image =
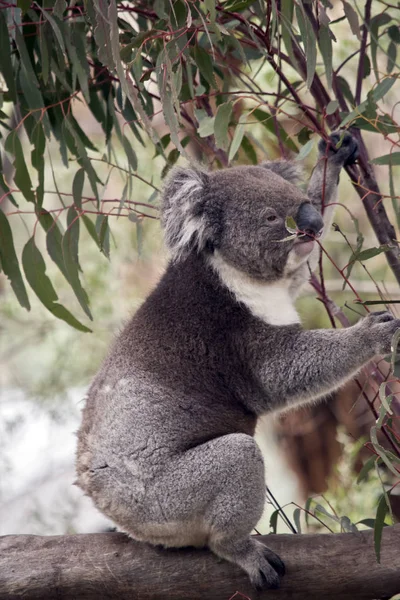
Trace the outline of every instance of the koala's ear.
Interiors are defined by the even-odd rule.
[[[199,252],[212,242],[212,227],[206,213],[206,199],[208,188],[209,176],[206,172],[189,168],[177,168],[172,170],[165,183],[161,203],[161,219],[165,234],[165,240],[174,261],[185,257],[193,250]]]
[[[293,161],[278,160],[276,161],[270,161],[263,162],[259,165],[262,167],[272,171],[283,178],[291,183],[295,184],[299,183],[302,179],[303,175],[303,169],[298,163],[294,163]]]

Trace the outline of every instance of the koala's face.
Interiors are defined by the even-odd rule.
[[[211,202],[220,205],[220,234],[215,246],[226,261],[250,276],[267,280],[279,279],[285,274],[290,275],[290,271],[307,260],[309,252],[313,249],[314,241],[286,240],[290,235],[286,228],[286,218],[291,217],[296,220],[301,206],[309,202],[305,194],[294,185],[266,168],[260,167],[239,167],[215,172],[210,175],[209,192]],[[322,220],[319,229],[323,227]]]
[[[284,240],[290,235],[286,228],[286,218],[291,217],[299,224],[299,215],[304,227],[316,234],[323,226],[322,218],[310,204],[308,198],[299,188],[267,168],[259,167],[239,167],[217,171],[209,174],[186,170],[177,170],[167,184],[163,199],[163,220],[168,244],[177,257],[192,251],[203,252],[217,252],[225,261],[251,277],[267,281],[273,281],[291,275],[307,261],[316,244],[311,238],[299,238],[295,240]]]

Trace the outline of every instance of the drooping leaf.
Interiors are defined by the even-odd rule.
[[[90,319],[93,320],[88,304],[88,297],[80,281],[79,274],[79,265],[77,253],[77,240],[79,236],[79,220],[76,216],[75,219],[71,221],[62,239],[62,252],[67,278],[83,310]]]
[[[22,254],[22,262],[26,278],[31,287],[41,302],[53,315],[67,323],[78,330],[85,332],[92,331],[78,321],[65,307],[57,302],[58,297],[51,282],[46,273],[46,265],[33,237],[25,244]]]
[[[269,132],[276,136],[279,135],[280,138],[284,145],[294,152],[298,153],[298,149],[296,145],[279,122],[274,123],[274,120],[271,114],[261,109],[256,109],[251,111],[251,116],[255,117]]]
[[[343,0],[342,1],[345,15],[349,23],[352,32],[361,42],[361,37],[360,26],[357,12],[355,10],[347,1]]]
[[[371,57],[374,71],[376,79],[379,81],[380,78],[379,73],[378,62],[377,58],[378,40],[379,28],[388,24],[393,18],[387,13],[382,12],[374,16],[371,20],[369,30],[370,28],[370,41]]]
[[[399,476],[400,472],[396,469],[392,463],[393,459],[392,455],[378,442],[377,433],[377,427],[373,426],[371,429],[371,441],[374,448],[377,453],[382,460],[391,472],[397,477]],[[400,460],[396,458],[399,462]]]
[[[228,159],[230,163],[235,156],[241,145],[242,141],[245,131],[245,124],[247,120],[247,115],[241,115],[238,123],[236,127],[229,151]]]
[[[380,563],[382,534],[386,516],[388,512],[388,508],[386,500],[385,495],[382,495],[379,500],[375,519],[374,528],[374,543],[376,558],[378,563]]]
[[[200,47],[201,46],[196,46],[193,53],[195,61],[201,74],[211,87],[218,90],[217,84],[215,78],[213,64],[210,56],[207,51]]]
[[[306,144],[301,147],[300,151],[296,157],[296,160],[300,161],[307,157],[313,148],[315,144],[315,139],[310,139]]]
[[[96,222],[96,231],[98,236],[100,248],[103,254],[109,259],[110,257],[110,230],[108,220],[108,216],[98,215]]]
[[[329,115],[333,114],[338,108],[338,101],[336,100],[334,100],[329,102],[326,108],[326,114]]]
[[[258,161],[257,154],[248,136],[244,135],[244,136],[242,140],[241,147],[244,151],[251,164],[256,165],[258,164]]]
[[[313,82],[315,73],[317,52],[316,51],[316,39],[314,31],[302,4],[296,4],[296,15],[303,43],[306,60],[307,75],[306,82],[307,87],[310,89]]]
[[[366,480],[370,471],[374,468],[377,458],[374,454],[373,456],[369,457],[367,461],[365,462],[358,475],[357,480],[357,484],[358,484]]]
[[[85,175],[85,170],[81,167],[75,174],[72,187],[72,191],[74,203],[78,208],[82,208],[82,197]]]
[[[373,247],[362,251],[357,253],[357,252],[353,254],[352,260],[362,262],[379,255],[380,254],[389,251],[391,248],[387,245],[383,245],[379,247]]]
[[[325,71],[328,87],[330,89],[332,89],[332,59],[333,55],[331,34],[328,26],[322,25],[319,30],[318,41],[320,50],[324,63],[325,67]]]
[[[9,34],[4,10],[0,10],[0,71],[3,76],[7,86],[11,100],[15,103],[16,101],[16,92],[15,77],[12,62]]]
[[[381,165],[390,165],[394,166],[396,165],[400,165],[400,152],[393,152],[389,154],[388,154],[375,158],[370,161],[372,164]]]
[[[229,137],[228,133],[230,120],[232,115],[232,103],[230,100],[229,102],[219,105],[215,117],[214,129],[215,137],[216,144],[217,148],[227,149],[229,145]]]
[[[9,280],[12,288],[21,306],[29,311],[30,309],[30,305],[24,282],[21,273],[17,256],[15,250],[11,228],[7,218],[3,211],[0,208],[0,263],[3,271]]]
[[[19,139],[17,130],[14,130],[9,133],[5,142],[5,150],[14,156],[13,166],[15,167],[14,181],[16,185],[23,194],[27,201],[34,203],[35,199],[34,193],[32,189],[32,183],[25,161],[24,153],[20,139]]]

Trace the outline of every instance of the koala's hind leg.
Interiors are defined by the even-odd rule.
[[[191,449],[172,461],[157,484],[157,497],[166,524],[181,523],[180,531],[187,525],[187,544],[191,543],[191,537],[198,540],[202,533],[206,533],[204,541],[215,554],[239,566],[247,572],[253,584],[259,587],[279,588],[279,575],[284,575],[284,565],[277,555],[255,539],[249,535],[262,515],[265,499],[264,465],[260,450],[252,437],[244,434],[230,434],[213,440]],[[166,545],[182,545],[182,535],[177,535],[175,542],[171,534],[171,527],[165,527],[168,538]],[[196,533],[196,524],[199,529]]]

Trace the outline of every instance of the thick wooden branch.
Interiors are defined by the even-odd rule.
[[[251,600],[296,598],[296,600],[347,600],[389,598],[400,591],[400,525],[384,528],[382,543],[381,564],[376,562],[373,544],[373,533],[370,529],[356,534],[272,535],[259,537],[282,557],[286,564],[287,572],[279,591],[256,592],[240,569],[217,558],[207,550],[184,549],[180,550],[165,550],[136,542],[121,533],[109,533],[46,537],[26,535],[13,535],[0,538],[0,600],[14,600],[19,597],[42,600],[67,599],[92,600],[116,599],[121,600],[228,600],[238,592]]]

